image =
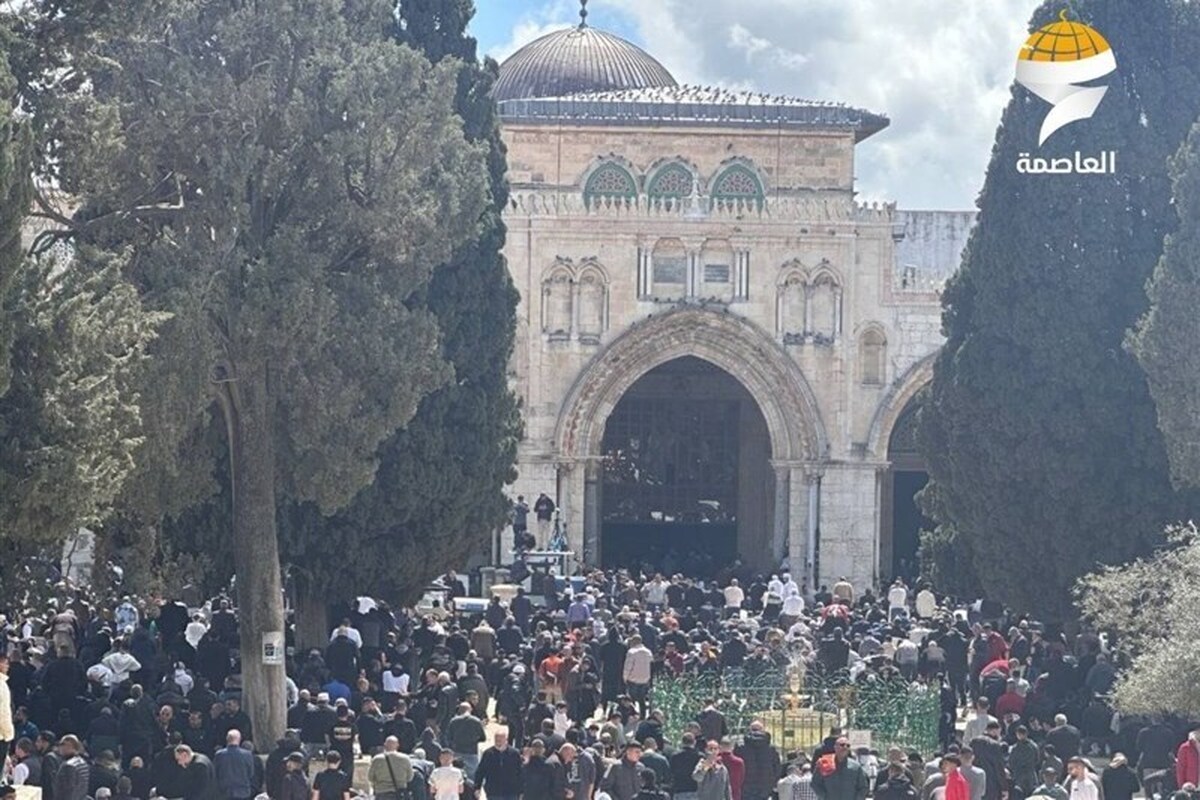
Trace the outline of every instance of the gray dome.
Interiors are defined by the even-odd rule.
[[[675,87],[678,83],[661,64],[639,47],[615,35],[587,26],[580,26],[553,32],[530,43],[509,57],[502,65],[492,93],[496,101],[564,96],[574,93],[657,87]]]

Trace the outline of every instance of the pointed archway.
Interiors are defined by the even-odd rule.
[[[639,379],[658,367],[681,358],[695,357],[719,369],[738,383],[753,400],[764,422],[775,481],[768,560],[777,560],[787,551],[794,571],[801,575],[812,559],[808,483],[812,465],[822,460],[827,452],[826,438],[815,397],[802,371],[775,340],[753,324],[727,311],[684,306],[639,322],[599,353],[577,378],[562,407],[555,433],[555,451],[560,474],[560,499],[568,525],[568,538],[586,563],[597,563],[601,536],[601,493],[603,482],[603,442],[607,422],[621,400]]]

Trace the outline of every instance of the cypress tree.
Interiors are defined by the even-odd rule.
[[[0,585],[15,598],[45,575],[26,569],[36,555],[56,562],[64,540],[83,525],[96,525],[109,514],[113,501],[134,468],[134,454],[142,441],[138,387],[148,347],[160,318],[143,310],[135,288],[121,279],[122,260],[86,247],[73,252],[52,251],[40,257],[28,257],[22,235],[33,200],[32,134],[29,117],[19,118],[16,111],[18,84],[6,57],[0,57],[0,545]],[[0,43],[12,45],[10,19],[0,19]]]
[[[347,509],[332,517],[322,517],[312,506],[293,506],[282,515],[285,559],[292,564],[297,585],[302,641],[328,635],[325,604],[366,592],[411,601],[432,577],[462,563],[470,553],[484,547],[509,510],[502,488],[514,478],[513,465],[521,429],[516,397],[508,388],[507,365],[513,347],[517,293],[500,252],[506,235],[500,213],[507,203],[505,151],[490,90],[499,69],[493,60],[478,61],[475,40],[465,33],[474,10],[470,0],[404,0],[397,5],[394,36],[438,63],[453,59],[458,75],[455,105],[468,139],[486,147],[491,200],[479,219],[474,237],[459,247],[448,261],[435,270],[428,288],[415,300],[435,314],[442,336],[442,355],[454,367],[455,379],[424,398],[413,420],[380,447],[380,466],[375,480]]]
[[[1199,6],[1179,0],[1152,0],[1134,5],[1118,0],[1082,0],[1071,5],[1071,15],[1106,35],[1119,61],[1107,95],[1092,119],[1069,124],[1038,149],[1038,131],[1049,107],[1018,85],[1002,118],[979,204],[980,216],[960,270],[945,290],[943,327],[947,338],[921,418],[921,438],[934,484],[928,505],[942,526],[925,548],[956,558],[967,555],[986,595],[1017,608],[1063,618],[1071,614],[1070,590],[1076,579],[1098,563],[1120,563],[1151,548],[1180,507],[1167,479],[1167,460],[1144,375],[1122,345],[1125,332],[1146,310],[1145,285],[1173,223],[1167,165],[1200,109]],[[1034,175],[1018,173],[1014,165],[1022,151],[1046,158],[1117,151],[1115,175]],[[1058,18],[1061,2],[1046,2],[1033,16],[1032,29]]]
[[[1162,258],[1156,268],[1149,290],[1151,306],[1140,329],[1132,338],[1133,349],[1147,375],[1156,406],[1159,426],[1165,437],[1173,482],[1182,487],[1200,487],[1200,313],[1200,138],[1199,122],[1173,161],[1174,208],[1180,227],[1166,239]]]
[[[482,149],[466,142],[452,107],[457,75],[451,66],[438,66],[386,35],[392,9],[386,0],[266,0],[215,4],[165,0],[142,24],[97,41],[83,82],[63,114],[66,189],[83,198],[83,208],[69,224],[77,238],[131,253],[128,272],[149,304],[173,314],[154,351],[155,419],[163,421],[153,457],[165,472],[183,472],[192,467],[191,447],[216,416],[229,457],[232,545],[238,600],[247,709],[262,742],[280,736],[284,721],[284,669],[263,660],[263,634],[284,630],[276,514],[280,498],[312,503],[327,514],[343,506],[375,478],[380,444],[411,419],[424,395],[451,377],[439,350],[436,319],[412,299],[426,286],[433,270],[472,234],[483,205],[487,179]]]

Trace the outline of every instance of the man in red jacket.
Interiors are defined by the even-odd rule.
[[[731,738],[725,737],[720,740],[720,759],[729,773],[732,800],[742,800],[742,792],[745,781],[746,770],[744,760],[734,753],[734,745]]]
[[[1176,785],[1182,787],[1186,782],[1195,786],[1200,785],[1200,727],[1190,733],[1187,739],[1177,748],[1175,769],[1176,775]]]
[[[966,780],[959,770],[962,761],[955,755],[947,755],[942,758],[939,767],[945,779],[945,800],[970,800],[970,790]]]

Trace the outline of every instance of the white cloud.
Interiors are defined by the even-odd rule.
[[[525,14],[514,24],[508,40],[489,49],[486,54],[501,62],[525,45],[547,34],[560,29],[569,24],[578,23],[579,4],[570,0],[547,0]]]
[[[896,199],[906,208],[971,208],[981,186],[996,127],[1009,96],[1017,50],[1025,38],[1027,21],[1039,0],[858,0],[603,0],[605,6],[632,21],[644,46],[682,82],[715,85],[844,102],[888,115],[892,126],[858,146],[856,171],[862,199]],[[578,3],[568,0],[546,0],[514,29],[511,42],[496,50],[501,54],[577,18]]]

